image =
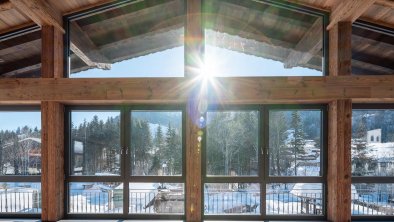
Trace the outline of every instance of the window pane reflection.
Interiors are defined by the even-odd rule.
[[[259,128],[259,111],[211,111],[207,113],[207,147],[206,154],[207,175],[212,176],[216,176],[220,175],[227,176],[239,176],[258,175],[258,156],[259,150],[258,146]]]
[[[103,176],[120,175],[120,116],[120,112],[102,111],[72,111],[71,116],[71,175]]]
[[[205,64],[212,75],[219,76],[292,76],[296,75],[307,76],[321,76],[323,59],[323,18],[308,14],[278,7],[264,3],[248,1],[239,1],[225,0],[221,1],[213,0],[206,0],[205,5],[205,41],[206,45],[205,52]]]
[[[184,74],[184,7],[184,0],[166,0],[162,1],[146,0],[144,1],[134,1],[117,8],[110,9],[74,20],[70,21],[70,77],[76,78],[111,77],[182,77]]]

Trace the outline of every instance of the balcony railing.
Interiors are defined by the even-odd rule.
[[[184,214],[184,193],[179,191],[170,191],[166,190],[162,191],[152,190],[144,190],[137,192],[131,191],[129,194],[129,212],[136,214]],[[82,191],[72,191],[69,200],[69,213],[123,213],[123,190],[94,191],[92,192],[86,190]]]
[[[0,213],[17,213],[36,214],[41,213],[41,193],[38,191],[24,191],[1,189],[0,192]]]
[[[272,215],[323,215],[322,198],[322,194],[318,192],[306,193],[302,192],[302,194],[297,196],[288,191],[281,191],[277,192],[267,192],[266,196],[267,214]]]
[[[69,197],[69,213],[123,213],[123,199],[122,192],[117,193],[111,190],[106,192],[98,191],[72,191]]]
[[[376,189],[378,190],[366,189],[358,189],[356,193],[352,193],[352,214],[358,216],[364,216],[362,215],[371,216],[394,216],[394,192],[391,190],[384,190]]]

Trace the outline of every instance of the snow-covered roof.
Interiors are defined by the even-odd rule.
[[[378,159],[382,159],[380,158],[386,159],[392,157],[394,157],[394,142],[390,142],[386,143],[368,143],[367,147],[369,148],[368,154],[372,157],[374,157]]]
[[[29,140],[34,141],[38,143],[41,143],[41,138],[27,137],[29,138],[25,138],[18,141],[19,142],[28,141]]]

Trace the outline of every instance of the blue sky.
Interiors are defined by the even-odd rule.
[[[40,129],[41,127],[41,113],[39,112],[8,112],[0,111],[0,130],[15,130],[19,127],[29,126],[29,127],[34,129],[36,127]]]
[[[222,48],[217,47],[207,44],[205,49],[206,53],[206,60],[210,67],[215,70],[211,73],[215,76],[321,76],[322,72],[311,69],[298,67],[287,69],[283,68],[283,63],[276,61],[242,53]],[[182,46],[143,56],[127,60],[112,64],[111,70],[92,69],[72,74],[71,78],[85,78],[130,77],[184,77],[184,47]]]

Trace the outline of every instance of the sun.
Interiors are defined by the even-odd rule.
[[[199,71],[199,75],[202,79],[207,80],[211,80],[217,75],[218,71],[217,65],[213,62],[215,60],[211,59],[207,59],[207,57],[202,64],[200,66]]]

